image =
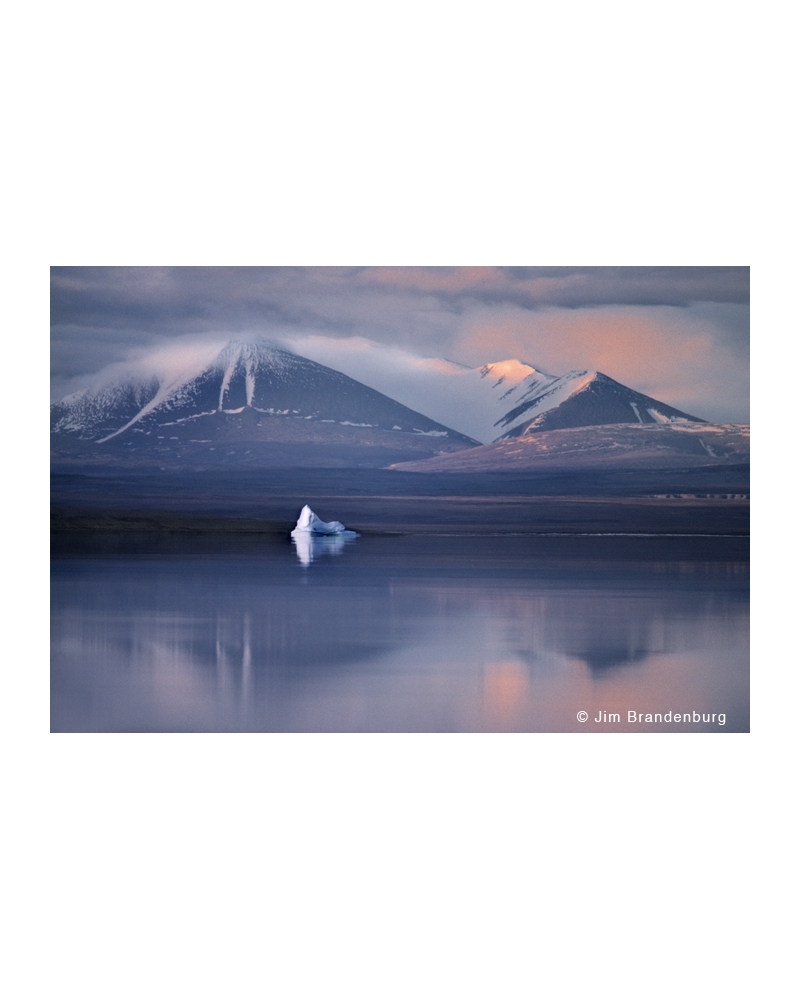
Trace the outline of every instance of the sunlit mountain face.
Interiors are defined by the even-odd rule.
[[[338,342],[332,338],[312,337],[295,339],[295,350],[341,371],[485,445],[506,435],[567,427],[622,423],[663,423],[700,418],[630,388],[595,370],[574,370],[562,375],[549,373],[534,363],[512,358],[470,367],[447,359],[418,357],[404,350],[358,338]]]

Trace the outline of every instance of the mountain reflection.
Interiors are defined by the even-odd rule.
[[[577,728],[576,711],[698,708],[728,712],[729,726],[747,727],[748,608],[746,564],[732,560],[675,565],[544,562],[531,557],[520,540],[469,550],[461,539],[362,538],[346,561],[322,561],[311,574],[302,570],[321,554],[341,554],[347,540],[321,537],[305,549],[276,546],[247,557],[128,557],[58,560],[53,563],[51,724],[55,731],[564,731]]]
[[[642,663],[653,651],[646,649],[629,650],[625,649],[609,649],[599,648],[583,653],[582,658],[591,672],[602,673],[615,668],[631,666]]]

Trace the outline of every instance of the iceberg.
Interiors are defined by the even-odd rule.
[[[305,504],[296,525],[291,533],[291,537],[296,537],[302,533],[310,533],[316,535],[338,535],[346,537],[358,537],[357,532],[348,531],[340,521],[324,522],[311,510],[309,506]]]
[[[322,554],[339,555],[343,550],[346,543],[359,536],[357,532],[349,530],[339,521],[323,522],[309,507],[305,504],[296,525],[290,535],[295,546],[299,561],[306,567]]]

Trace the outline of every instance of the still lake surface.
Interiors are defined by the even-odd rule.
[[[286,539],[132,544],[109,552],[68,547],[52,561],[51,727],[53,731],[530,732],[745,732],[749,730],[749,569],[747,539],[560,538],[408,536],[364,536],[343,545],[328,541],[303,552]],[[661,722],[638,717],[661,714]]]

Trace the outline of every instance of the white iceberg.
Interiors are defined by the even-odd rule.
[[[306,505],[302,510],[296,526],[291,533],[292,540],[295,546],[299,560],[304,566],[308,566],[321,554],[337,555],[342,552],[347,542],[358,537],[358,533],[347,529],[340,521],[324,522]]]
[[[349,531],[340,521],[324,522],[311,510],[309,506],[305,504],[296,525],[291,534],[292,538],[304,533],[310,533],[316,535],[335,535],[347,537],[358,537],[357,532]]]

